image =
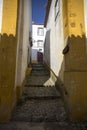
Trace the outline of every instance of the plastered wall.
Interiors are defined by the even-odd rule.
[[[67,44],[66,41],[67,36],[68,38],[68,44],[69,50],[64,56],[64,68],[65,66],[64,71],[64,85],[66,90],[66,94],[64,94],[65,98],[64,96],[65,100],[67,113],[69,114],[70,119],[75,121],[76,120],[86,120],[87,114],[86,116],[87,111],[86,110],[87,106],[86,103],[87,93],[86,88],[87,84],[86,80],[87,74],[87,61],[86,44],[86,32],[85,21],[86,19],[84,13],[84,1],[82,0],[78,1],[80,0],[75,1],[73,0],[66,0],[66,2],[65,4],[65,0],[63,2],[63,14],[64,32],[64,43]],[[68,13],[65,12],[65,10],[66,8]],[[79,2],[79,6],[78,8],[78,4]],[[68,34],[67,32],[66,30],[68,30]],[[66,4],[67,3],[67,6]]]
[[[17,23],[17,9],[18,5],[17,0],[9,1],[11,0],[3,0],[2,17],[2,25],[1,32],[0,49],[0,122],[2,122],[6,121],[10,118],[11,114],[11,112],[16,101],[15,84],[15,77],[16,61],[16,57],[17,41],[16,31]]]
[[[7,0],[3,0],[2,13],[2,21],[1,30],[0,49],[0,122],[8,122],[11,117],[12,111],[17,101],[20,97],[22,93],[22,85],[25,77],[25,73],[27,68],[28,62],[28,49],[30,49],[29,40],[29,35],[31,31],[31,24],[33,23],[30,23],[31,19],[31,1],[29,0]]]
[[[0,34],[1,32],[2,20],[2,12],[3,4],[3,0],[0,0]]]
[[[20,0],[19,5],[19,14],[18,29],[18,41],[17,56],[16,63],[17,67],[16,74],[16,78],[17,94],[17,98],[21,98],[20,97],[22,93],[22,85],[24,81],[25,77],[26,70],[28,65],[30,61],[30,51],[31,47],[30,49],[29,39],[30,35],[32,32],[32,23],[31,14],[32,16],[31,12],[32,4],[31,0],[25,0],[27,1],[21,0]]]
[[[49,14],[47,23],[46,28],[47,26],[47,32],[48,32],[46,36],[45,49],[46,54],[45,55],[45,61],[46,63],[49,67],[52,73],[51,74],[52,78],[54,78],[55,83],[59,86],[62,93],[62,95],[64,99],[65,108],[67,112],[67,114],[71,120],[76,121],[86,120],[87,118],[87,105],[86,101],[87,97],[87,37],[87,21],[87,12],[86,10],[87,4],[86,0],[60,0],[59,12],[56,21],[55,18],[55,10],[54,12],[55,6],[55,1],[52,1]]]
[[[29,8],[31,4],[31,2],[30,4],[31,0],[28,0],[24,1],[24,17],[23,30],[23,44],[22,57],[22,76],[21,78],[22,82],[25,76],[25,72],[28,65],[27,58],[28,58],[28,54],[29,40],[29,33],[31,28],[30,17],[31,19],[30,15],[31,16],[30,12],[30,8]]]
[[[87,1],[85,0],[84,1],[84,12],[85,24],[86,36],[86,53],[87,51],[87,10],[86,12],[87,6]]]
[[[45,30],[43,23],[42,25],[40,24],[32,24],[32,40],[33,38],[32,42],[33,46],[32,47],[31,54],[32,54],[31,58],[32,62],[38,62],[37,53],[37,51],[38,53],[40,48],[41,50],[41,52],[44,53],[44,43],[46,32],[46,28]],[[44,32],[45,33],[41,36],[42,35],[38,35],[38,28],[43,28]],[[39,40],[43,41],[43,45],[42,46],[38,46],[38,42]]]
[[[57,1],[53,0],[55,1],[52,1],[49,14],[47,23],[46,27],[47,31],[46,36],[45,46],[45,50],[44,61],[48,64],[51,69],[55,74],[57,76],[58,76],[61,66],[63,58],[62,52],[64,44],[63,46],[63,28],[62,17],[61,13],[62,15],[62,0],[60,3],[60,11],[58,16],[56,20],[55,19],[55,2]]]

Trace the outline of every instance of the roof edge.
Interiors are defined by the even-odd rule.
[[[46,8],[46,12],[44,24],[44,27],[46,27],[48,19],[50,9],[52,0],[48,0]]]

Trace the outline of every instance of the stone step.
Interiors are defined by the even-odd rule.
[[[26,79],[26,81],[25,85],[43,85],[49,80],[49,76],[41,76],[43,77],[39,76],[30,76],[30,77]]]
[[[16,121],[20,121],[35,122],[40,122],[44,121],[42,122],[58,121],[62,121],[66,120],[66,116],[62,101],[59,99],[42,100],[37,100],[31,99],[33,100],[27,100],[26,103],[23,104],[17,107],[13,116],[13,119],[12,120]]]
[[[36,72],[31,72],[31,74],[26,76],[29,78],[32,77],[33,76],[34,77],[38,77],[36,78],[43,76],[41,77],[45,76],[43,77],[47,76],[46,77],[48,76],[49,78],[50,74],[49,73],[39,72],[40,73]]]
[[[75,123],[66,121],[52,122],[38,122],[34,123],[36,122],[32,122],[18,121],[11,121],[8,123],[0,124],[0,130],[87,130],[87,123],[85,122],[86,123],[83,122],[79,123]]]
[[[45,65],[41,64],[33,64],[30,66],[35,67],[43,67]]]
[[[41,65],[42,66],[38,65],[40,66],[34,66],[36,65],[32,66],[32,68],[45,68],[45,66]]]
[[[42,71],[40,72],[49,73],[47,70],[35,70],[37,69],[30,71],[32,72],[37,72],[35,73]]]
[[[36,85],[30,85],[26,84],[23,86],[28,87],[46,87],[43,85],[38,85],[34,84]]]
[[[37,88],[42,87],[55,87],[54,85],[50,86],[52,85],[47,86],[43,85],[38,85],[34,84],[36,85],[30,85],[26,84],[23,86],[28,87],[39,87]]]
[[[46,71],[45,68],[32,68],[32,71]]]
[[[45,73],[39,72],[41,73],[35,73],[33,72],[32,71],[31,76],[35,75],[33,76],[50,76],[50,74],[49,73]]]
[[[34,65],[33,67],[32,65],[32,70],[43,71],[44,70],[48,71],[45,66],[41,65]]]
[[[39,87],[35,87],[31,86],[32,87],[24,87],[24,89],[23,96],[24,94],[25,98],[30,99],[36,99],[34,98],[39,99],[41,98],[42,99],[54,99],[52,98],[56,99],[54,98],[60,98],[61,96],[59,92],[57,91],[55,87],[42,87],[44,86]]]
[[[41,75],[39,74],[44,75],[49,75],[50,73],[46,71],[33,71],[32,70],[31,75],[36,75],[34,74]]]

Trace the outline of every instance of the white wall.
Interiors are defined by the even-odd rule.
[[[37,61],[37,51],[38,53],[39,49],[42,49],[42,51],[40,52],[44,53],[44,43],[46,32],[46,28],[45,30],[44,25],[37,24],[33,24],[32,27],[32,37],[33,41],[32,52],[32,61]],[[38,28],[43,28],[44,30],[44,35],[42,36],[37,35],[37,32]],[[42,40],[43,42],[43,46],[41,47],[40,45],[38,48],[37,43],[38,40]]]
[[[86,53],[87,51],[87,0],[84,0],[84,12],[85,22],[86,34]]]
[[[21,0],[19,7],[18,21],[18,36],[17,47],[17,51],[16,64],[16,73],[15,80],[16,78],[15,82],[15,86],[21,86],[22,83],[21,78],[21,72],[22,58],[22,50],[23,38],[20,37],[23,37],[23,0]]]
[[[32,34],[33,44],[32,48],[35,49],[37,49],[37,42],[39,40],[43,40],[43,45],[44,43],[46,32],[46,28],[45,30],[44,25],[34,24],[32,26]],[[39,27],[44,29],[44,35],[42,36],[37,35],[37,31]],[[36,42],[34,42],[35,40]]]
[[[55,74],[57,76],[58,76],[61,68],[61,66],[63,59],[62,51],[64,46],[63,36],[63,32],[62,17],[62,1],[60,0],[60,12],[55,22],[55,0],[53,0],[51,4],[49,15],[46,27],[47,31],[45,46],[45,51],[44,60],[49,66]]]
[[[2,12],[3,4],[3,0],[0,0],[0,34],[1,32],[2,20]]]
[[[31,3],[32,5],[31,0],[20,0],[19,12],[18,23],[18,41],[17,45],[18,43],[17,54],[17,59],[16,64],[17,68],[16,73],[16,86],[21,86],[25,77],[26,67],[27,69],[28,63],[29,61],[30,63],[30,54],[28,56],[28,50],[29,48],[29,53],[30,53],[30,49],[29,38],[30,34],[32,31],[32,19],[31,14],[32,16],[31,12],[32,14],[31,10],[32,8]]]
[[[29,43],[29,33],[31,29],[32,25],[30,22],[31,20],[31,0],[25,0],[27,1],[24,0],[24,16],[23,29],[23,44],[22,57],[22,82],[25,77],[25,72],[28,64],[27,62],[28,58],[27,60],[28,57],[28,53]]]
[[[30,0],[29,7],[29,16],[30,14],[29,19],[29,37],[32,37],[32,0]],[[28,49],[29,47],[28,58],[28,65],[31,61],[30,62],[31,59],[31,48],[29,43]]]
[[[32,49],[32,59],[33,61],[37,61],[37,54],[38,50],[36,49]]]

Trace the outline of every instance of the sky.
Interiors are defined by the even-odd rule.
[[[43,24],[44,23],[45,13],[46,9],[45,11],[45,6],[47,2],[47,0],[32,0],[32,21],[35,23],[39,24]]]

